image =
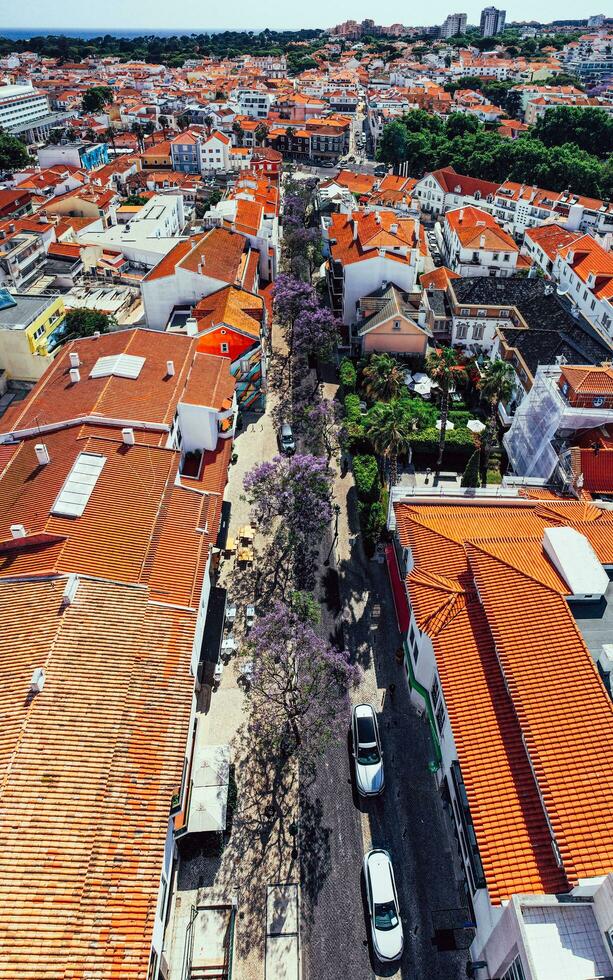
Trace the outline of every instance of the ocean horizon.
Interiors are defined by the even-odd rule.
[[[0,37],[8,38],[14,40],[28,40],[34,37],[47,36],[62,36],[87,40],[108,35],[121,38],[133,38],[145,36],[155,36],[166,37],[196,34],[210,34],[221,33],[225,30],[234,30],[230,28],[193,28],[153,29],[145,27],[137,30],[131,30],[114,28],[82,29],[62,29],[50,27],[38,28],[4,28],[0,27]]]

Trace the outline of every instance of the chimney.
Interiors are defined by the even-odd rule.
[[[35,451],[38,463],[42,466],[47,465],[50,461],[50,455],[46,445],[42,443],[35,445]]]
[[[101,335],[99,330],[95,330],[93,334],[93,338],[97,339]]]
[[[358,236],[358,223],[356,219],[353,219],[352,223],[353,229],[353,240],[356,241]]]
[[[479,245],[480,249],[484,249],[485,247],[485,235],[481,235],[479,239]]]
[[[398,234],[398,224],[393,222],[390,226],[390,233],[394,235]]]
[[[459,214],[459,222],[462,222],[464,217],[464,208],[461,208]]]
[[[168,360],[166,363],[167,372],[167,376],[170,377],[174,376],[175,372],[174,360]]]
[[[203,274],[203,272],[205,264],[205,258],[206,257],[202,256],[199,258],[198,267],[198,272],[199,274]]]
[[[25,528],[23,524],[15,524],[10,526],[11,535],[13,539],[20,539],[26,537],[26,532]]]
[[[135,440],[134,429],[131,427],[122,428],[122,440],[125,445],[135,445]]]
[[[78,352],[71,352],[69,356],[71,368],[78,368],[80,364],[80,358]]]
[[[71,573],[68,577],[66,585],[63,593],[62,602],[62,606],[65,607],[71,605],[75,598],[79,583],[79,578],[75,573]]]
[[[198,330],[197,326],[197,322],[195,318],[190,316],[186,321],[185,326],[187,335],[192,337],[197,335]]]
[[[44,669],[39,667],[40,668],[35,668],[31,677],[30,686],[30,693],[35,694],[40,693],[43,689],[45,681],[45,673]]]
[[[9,233],[13,234],[16,230],[16,227],[14,223],[12,222],[10,222],[8,227]]]
[[[69,373],[70,377],[71,383],[75,384],[80,381],[80,371],[76,368],[71,368]]]

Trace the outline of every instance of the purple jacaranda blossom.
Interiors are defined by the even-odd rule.
[[[294,320],[305,307],[317,306],[317,296],[312,285],[286,273],[281,273],[275,281],[273,291],[273,306],[276,319],[285,325],[293,325]]]
[[[348,687],[359,682],[360,670],[349,662],[349,653],[330,647],[312,624],[301,620],[292,609],[278,600],[265,615],[256,620],[242,653],[254,663],[249,695],[251,702],[250,728],[254,737],[256,750],[276,759],[280,756],[298,758],[302,764],[311,762],[325,750],[326,746],[346,729],[349,706]]]
[[[315,356],[326,359],[336,349],[340,334],[340,324],[332,312],[327,308],[321,306],[317,307],[309,305],[303,308],[294,321],[293,341],[295,349],[309,356]]]
[[[308,454],[297,454],[291,457],[275,456],[272,460],[256,465],[244,476],[244,489],[253,511],[254,519],[267,531],[276,517],[281,517],[289,542],[302,550],[314,544],[332,518],[331,491],[332,476],[326,459]]]

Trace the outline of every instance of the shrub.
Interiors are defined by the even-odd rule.
[[[480,450],[475,450],[468,461],[461,480],[461,486],[469,488],[478,488],[480,481],[479,477],[480,465]]]
[[[374,501],[378,499],[380,490],[379,472],[377,462],[375,457],[371,455],[356,455],[353,461],[353,470],[358,497],[362,500],[367,501]]]
[[[345,391],[350,392],[355,390],[357,379],[356,369],[352,361],[344,357],[340,364],[339,371],[339,379],[342,386]]]
[[[366,554],[370,557],[374,553],[376,546],[386,525],[386,511],[383,505],[380,501],[376,501],[363,511],[363,530],[364,546]]]
[[[362,415],[360,407],[360,400],[357,394],[351,393],[346,395],[344,400],[345,414],[347,422],[350,425],[362,424]]]

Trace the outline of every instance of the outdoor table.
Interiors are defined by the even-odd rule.
[[[246,608],[246,624],[247,628],[251,628],[254,622],[256,613],[255,612],[255,607],[252,605],[248,605]]]
[[[224,651],[232,651],[237,649],[238,645],[236,641],[233,636],[229,636],[224,638],[221,645],[221,649]]]
[[[226,605],[225,619],[227,623],[231,624],[235,621],[237,613],[237,608],[236,604],[232,602]]]
[[[234,538],[228,537],[226,544],[225,551],[231,553],[236,550],[236,542]]]
[[[249,524],[239,528],[239,535],[240,539],[248,542],[252,542],[255,534],[254,530]]]

